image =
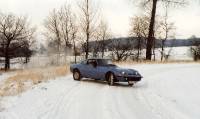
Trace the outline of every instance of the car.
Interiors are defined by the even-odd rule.
[[[100,80],[108,82],[108,84],[112,86],[116,82],[129,82],[127,83],[131,86],[135,84],[136,82],[141,81],[142,77],[143,78],[140,73],[136,70],[132,69],[121,68],[112,63],[112,60],[110,59],[100,59],[94,58],[92,59],[88,59],[81,62],[77,64],[71,64],[70,66],[70,70],[73,74],[74,81],[75,80],[79,81],[83,78],[89,78],[97,80]]]

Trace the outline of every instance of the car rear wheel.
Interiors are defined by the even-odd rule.
[[[110,73],[108,76],[108,84],[112,86],[114,85],[114,77],[115,77],[113,73]]]
[[[80,81],[81,77],[81,75],[79,71],[78,70],[74,70],[73,75],[74,80]]]

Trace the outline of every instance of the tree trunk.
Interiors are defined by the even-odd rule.
[[[102,58],[104,58],[104,48],[102,51]]]
[[[29,57],[27,57],[29,56],[25,57],[25,63],[26,65],[29,61]]]
[[[5,70],[6,71],[10,69],[10,61],[9,52],[9,48],[10,42],[8,42],[7,46],[6,44],[5,53],[5,68],[4,66]]]
[[[157,0],[153,0],[153,4],[152,8],[151,19],[149,28],[149,32],[147,42],[146,56],[146,60],[151,60],[152,53],[152,49],[154,38],[154,34],[153,36],[154,32],[154,28],[155,20],[156,10],[157,4]]]
[[[8,55],[5,57],[5,71],[9,70],[10,68],[10,59]]]
[[[156,61],[156,56],[155,51],[156,45],[155,47],[156,43],[155,45],[155,38],[153,41],[153,54],[154,58],[153,61]]]
[[[77,62],[77,57],[75,52],[75,65]]]
[[[161,52],[161,61],[163,61],[164,55],[164,40],[162,40],[162,44],[161,49],[162,47]]]
[[[75,35],[75,31],[72,36],[73,46],[74,58],[75,65],[77,62],[77,53],[76,48]]]
[[[74,39],[73,40],[73,44],[74,56],[74,61],[76,65],[76,47]]]
[[[138,46],[137,51],[138,49],[137,56],[137,63],[139,61],[141,49],[141,37],[139,37],[138,42]]]
[[[104,38],[101,45],[103,46],[101,46],[102,48],[102,59],[104,56],[105,47]]]
[[[86,21],[87,25],[86,30],[86,54],[85,59],[88,59],[89,51],[89,42],[90,32],[89,34],[90,26],[90,22],[89,9],[89,2],[90,1],[86,0],[86,11],[87,9],[86,13],[87,11],[86,17]]]
[[[195,54],[196,56],[195,61],[198,61],[198,52],[196,50]]]
[[[85,59],[88,59],[89,51],[89,34],[87,33],[86,46],[86,54]]]

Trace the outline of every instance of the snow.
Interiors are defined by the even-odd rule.
[[[3,83],[5,80],[6,79],[11,75],[15,74],[13,72],[5,73],[0,72],[0,85],[3,84]]]
[[[30,90],[17,96],[7,97],[2,98],[0,107],[3,106],[3,110],[0,110],[0,119],[200,119],[200,94],[199,96],[200,85],[200,64],[194,63],[188,63],[186,64],[151,64],[125,65],[122,67],[134,68],[138,70],[144,77],[142,81],[131,87],[124,83],[116,84],[116,86],[109,86],[104,82],[97,82],[89,79],[85,79],[82,81],[74,81],[71,75],[39,84],[35,86]]]

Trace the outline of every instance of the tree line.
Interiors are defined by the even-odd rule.
[[[73,54],[75,57],[75,63],[76,61],[76,55],[78,54],[78,50],[77,48],[81,46],[83,51],[84,53],[85,51],[85,59],[88,59],[90,50],[89,47],[89,42],[92,41],[96,41],[101,40],[103,41],[111,36],[111,34],[109,30],[108,25],[103,16],[101,12],[95,4],[90,0],[84,0],[77,3],[78,10],[75,11],[70,4],[65,3],[67,4],[63,5],[60,9],[54,9],[45,20],[45,26],[46,30],[45,37],[49,40],[49,44],[53,42],[56,46],[57,53],[58,52],[60,52],[61,48],[63,45],[61,44],[65,44],[64,48],[62,49],[66,50],[73,49]],[[102,42],[101,46],[102,50],[102,58],[104,55],[104,43]]]

